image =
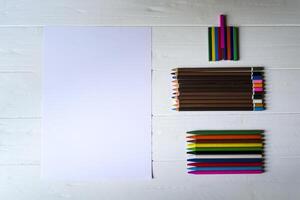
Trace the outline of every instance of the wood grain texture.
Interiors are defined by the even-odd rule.
[[[1,9],[0,12],[1,16],[0,23],[2,25],[98,25],[193,25],[197,26],[204,25],[218,24],[218,14],[229,14],[228,20],[230,24],[247,25],[299,25],[299,19],[300,15],[299,11],[300,5],[299,1],[295,0],[249,0],[245,1],[241,0],[228,0],[225,2],[221,0],[206,1],[184,0],[156,0],[152,1],[146,0],[113,0],[75,0],[71,1],[67,0],[53,0],[49,1],[29,0],[10,0],[12,1],[0,0]]]
[[[298,187],[300,178],[298,171],[300,166],[299,133],[300,109],[298,105],[300,99],[299,84],[300,69],[298,57],[300,51],[299,2],[295,0],[262,0],[239,1],[229,0],[226,5],[220,1],[206,1],[198,2],[190,0],[136,1],[132,0],[120,1],[85,1],[81,0],[69,1],[39,1],[35,0],[9,1],[0,0],[0,24],[8,27],[0,27],[0,181],[0,199],[19,200],[65,200],[69,199],[76,200],[87,199],[91,200],[106,199],[163,199],[228,200],[243,199],[247,200],[284,199],[298,199],[300,195]],[[189,25],[200,27],[153,27],[153,36],[153,169],[154,177],[153,181],[75,182],[52,182],[40,180],[40,99],[42,48],[42,38],[43,28],[34,26],[50,24],[89,25],[164,25],[172,26]],[[205,67],[210,66],[266,66],[267,112],[213,112],[179,113],[171,110],[171,82],[170,69],[179,66]],[[259,175],[244,175],[194,176],[186,174],[185,131],[195,129],[266,129],[267,174]],[[230,14],[228,18],[230,23],[240,25],[240,46],[241,60],[237,62],[228,62],[208,63],[207,48],[207,25],[218,24],[217,16],[222,12]]]
[[[5,72],[10,71],[8,72],[17,71],[17,72],[24,71],[35,71],[40,70],[42,54],[42,28],[22,27],[16,27],[12,28],[10,27],[6,28],[2,27],[0,29],[0,72]]]
[[[240,60],[235,62],[229,61],[208,62],[208,48],[207,27],[157,27],[153,29],[153,70],[170,70],[177,67],[215,67],[219,66],[228,67],[234,66],[247,67],[257,66],[261,67],[286,69],[295,68],[299,69],[298,60],[298,52],[300,49],[300,29],[297,27],[241,27],[239,31],[240,51]]]
[[[291,158],[297,158],[300,154],[300,149],[297,147],[300,142],[300,136],[297,127],[300,122],[300,114],[295,114],[292,119],[289,114],[272,115],[268,116],[258,114],[252,115],[218,115],[214,114],[210,115],[185,116],[158,116],[153,119],[153,147],[155,150],[153,153],[153,159],[157,161],[185,161],[187,157],[186,152],[186,147],[187,143],[186,141],[187,131],[196,130],[233,130],[238,128],[236,127],[243,127],[243,129],[254,129],[265,130],[265,153],[268,163],[273,164],[272,161],[274,159],[287,157]],[[170,142],[170,138],[172,138],[172,142]],[[269,121],[271,117],[272,122]],[[293,142],[290,141],[292,137]]]
[[[265,79],[266,83],[265,87],[266,91],[265,99],[266,105],[266,110],[261,112],[261,114],[276,113],[300,113],[300,107],[297,105],[300,100],[300,93],[298,92],[298,88],[300,83],[300,79],[298,78],[300,75],[300,70],[296,69],[291,70],[271,69],[270,70],[266,69],[265,74]],[[153,114],[158,115],[176,115],[180,116],[185,115],[198,115],[215,113],[216,114],[227,114],[228,112],[217,111],[215,112],[187,112],[180,112],[172,110],[173,103],[171,98],[172,94],[172,85],[171,83],[172,79],[169,70],[154,70],[153,75]],[[247,111],[241,112],[229,112],[232,114],[255,114],[251,111]],[[254,113],[257,114],[258,110]]]

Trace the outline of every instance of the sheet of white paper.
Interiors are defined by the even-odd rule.
[[[44,39],[42,117],[42,147],[41,170],[42,178],[58,180],[81,180],[124,179],[151,179],[151,29],[144,27],[46,27],[44,31]]]

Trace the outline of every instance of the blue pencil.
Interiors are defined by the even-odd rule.
[[[222,159],[215,159],[197,158],[193,158],[191,159],[187,159],[188,162],[192,162],[207,163],[212,163],[229,162],[261,162],[264,160],[261,158],[238,158]]]
[[[224,42],[223,55],[223,60],[227,60],[227,41],[226,43],[227,38],[227,34],[226,27],[225,26],[224,31],[223,35],[224,33],[225,44]]]
[[[264,110],[264,107],[254,107],[254,111],[260,111]]]
[[[199,171],[205,171],[220,170],[224,171],[227,170],[263,170],[263,168],[258,166],[259,167],[192,167],[188,168],[188,170]]]
[[[216,61],[220,60],[219,56],[220,56],[218,51],[219,49],[219,43],[218,39],[219,35],[218,27],[214,27],[215,29],[215,49]]]
[[[262,80],[264,78],[261,76],[252,76],[252,80]]]
[[[230,41],[231,51],[231,55],[230,60],[233,60],[234,58],[234,44],[233,39],[234,41],[233,32],[233,28],[231,25],[230,30]]]

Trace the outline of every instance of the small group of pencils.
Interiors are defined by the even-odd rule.
[[[210,27],[208,28],[209,48],[209,61],[230,60],[239,60],[239,42],[238,27],[228,26],[227,28],[226,23],[226,19],[225,15],[220,15],[220,27]]]
[[[197,130],[187,132],[188,136],[187,135],[188,173],[197,175],[206,174],[258,174],[264,172],[264,145],[263,130]]]
[[[257,111],[264,110],[265,106],[264,99],[264,78],[263,67],[220,67],[218,68],[176,68],[172,70],[173,86],[173,96],[174,106],[173,110],[182,111],[244,111],[242,110],[251,111]]]

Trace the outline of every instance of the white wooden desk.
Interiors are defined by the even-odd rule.
[[[0,200],[62,200],[145,199],[234,200],[299,199],[300,195],[300,77],[300,67],[299,63],[300,53],[300,0],[230,0],[226,1],[164,0],[157,1],[145,0],[77,0],[73,1],[65,0],[10,0],[0,0]],[[39,180],[40,148],[40,103],[41,95],[42,35],[44,25],[132,25],[153,26],[153,167],[154,179],[150,181],[126,182],[48,182]],[[179,66],[194,66],[202,67],[209,66],[266,66],[267,96],[267,112],[189,112],[179,113],[171,110],[171,80],[170,69]],[[195,129],[266,129],[266,143],[267,171],[264,175],[236,175],[194,176],[186,174],[185,147],[185,131]],[[228,23],[240,26],[240,61],[209,63],[207,56],[207,25],[218,25],[218,15],[222,13],[228,14]]]

